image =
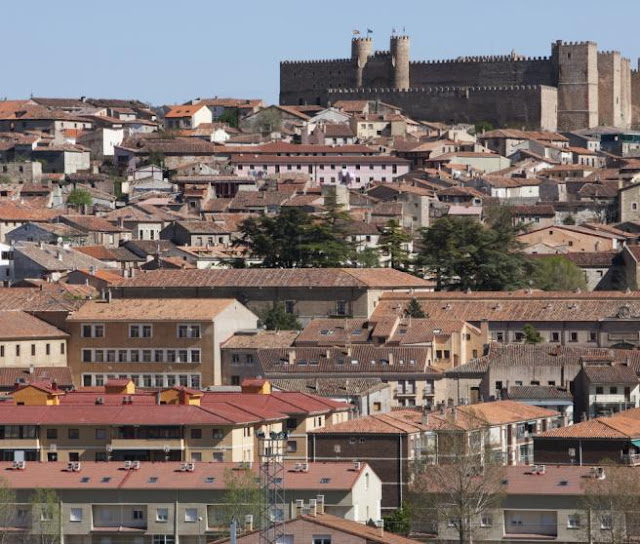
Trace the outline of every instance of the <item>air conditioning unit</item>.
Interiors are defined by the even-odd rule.
[[[300,472],[302,469],[302,463],[296,463],[295,466],[294,470],[297,472]]]
[[[361,463],[358,461],[354,461],[353,464],[353,470],[358,471],[359,471],[361,467]]]
[[[309,470],[309,463],[301,463],[301,472],[308,472]]]
[[[132,461],[128,460],[127,459],[124,463],[124,469],[127,470],[131,470],[132,466]]]
[[[132,461],[131,470],[139,470],[141,465],[140,466],[140,461]]]
[[[185,472],[191,472],[195,471],[195,463],[191,462],[185,462],[187,463],[182,463],[180,467],[180,471]]]
[[[26,462],[24,461],[14,461],[12,465],[12,469],[15,470],[25,470],[26,468]]]
[[[49,445],[49,451],[52,452],[56,452],[57,450],[57,444],[53,443]]]

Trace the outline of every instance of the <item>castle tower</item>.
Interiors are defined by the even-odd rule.
[[[393,77],[393,87],[397,89],[406,89],[410,87],[410,41],[409,36],[403,35],[392,35],[390,41],[390,48]]]
[[[371,37],[358,37],[352,39],[351,58],[356,65],[356,87],[363,87],[363,70],[369,58],[373,53],[373,42]]]
[[[598,111],[599,107],[598,86],[598,59],[597,44],[593,42],[574,42],[564,43],[560,40],[552,45],[552,56],[557,80],[558,98],[558,128],[562,131],[568,131],[585,128],[592,128],[598,125],[599,119]]]

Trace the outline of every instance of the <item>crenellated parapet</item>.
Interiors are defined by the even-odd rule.
[[[299,65],[303,66],[316,65],[339,64],[352,64],[352,59],[339,58],[340,59],[331,59],[309,60],[284,60],[279,63],[282,65]]]
[[[444,86],[414,87],[402,89],[397,89],[390,87],[383,87],[375,88],[371,87],[353,88],[333,88],[327,90],[328,94],[352,94],[356,93],[367,94],[378,94],[382,93],[387,94],[391,93],[404,94],[435,94],[457,92],[503,92],[526,91],[538,91],[544,89],[548,89],[553,90],[553,87],[544,85],[504,85],[502,86]]]
[[[493,56],[470,56],[460,57],[453,59],[441,59],[427,60],[411,61],[411,65],[434,65],[438,64],[459,65],[476,63],[502,63],[537,62],[549,62],[551,57],[545,56],[522,56],[500,55],[495,55]]]

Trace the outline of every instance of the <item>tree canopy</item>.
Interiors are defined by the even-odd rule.
[[[336,210],[327,211],[323,217],[317,219],[301,209],[293,207],[284,207],[277,216],[250,217],[240,225],[240,237],[236,244],[245,247],[247,253],[255,258],[261,259],[261,267],[273,268],[315,267],[320,268],[348,266],[353,256],[353,250],[341,228],[337,224],[341,213]]]
[[[547,291],[568,291],[580,289],[586,289],[587,285],[583,271],[574,263],[563,256],[557,255],[539,258],[535,260],[533,267],[532,281],[531,285],[535,288]]]
[[[302,326],[298,320],[296,314],[290,313],[287,312],[284,305],[279,303],[273,307],[260,315],[260,324],[268,330],[301,330]]]
[[[403,271],[409,268],[410,262],[410,254],[407,248],[407,244],[411,241],[411,235],[407,233],[399,223],[394,220],[390,220],[386,225],[382,236],[380,242],[381,249],[384,255],[388,255],[390,259],[389,266],[392,268]]]
[[[85,189],[77,188],[72,190],[69,194],[67,198],[67,204],[74,207],[78,208],[91,206],[93,199],[90,193]]]
[[[405,310],[405,314],[407,317],[418,318],[423,318],[427,317],[420,304],[418,300],[414,296],[409,302]]]
[[[473,219],[464,217],[444,217],[435,221],[431,227],[422,229],[420,249],[416,263],[426,275],[434,278],[439,289],[506,290],[515,289],[527,285],[531,264],[521,252],[521,246],[516,237],[522,226],[513,226],[509,211],[500,207],[489,215],[486,226]]]

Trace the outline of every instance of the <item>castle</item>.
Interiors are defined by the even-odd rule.
[[[525,57],[518,55],[464,57],[450,60],[410,61],[410,38],[405,35],[391,35],[389,51],[374,51],[372,37],[357,37],[352,40],[351,58],[313,61],[282,61],[280,68],[280,101],[281,105],[328,104],[345,99],[380,100],[403,108],[407,115],[417,119],[446,122],[488,122],[497,127],[534,128],[569,131],[601,125],[626,129],[640,127],[640,71],[631,69],[631,62],[616,51],[600,52],[594,42],[564,42],[560,40],[552,44],[550,57]]]

